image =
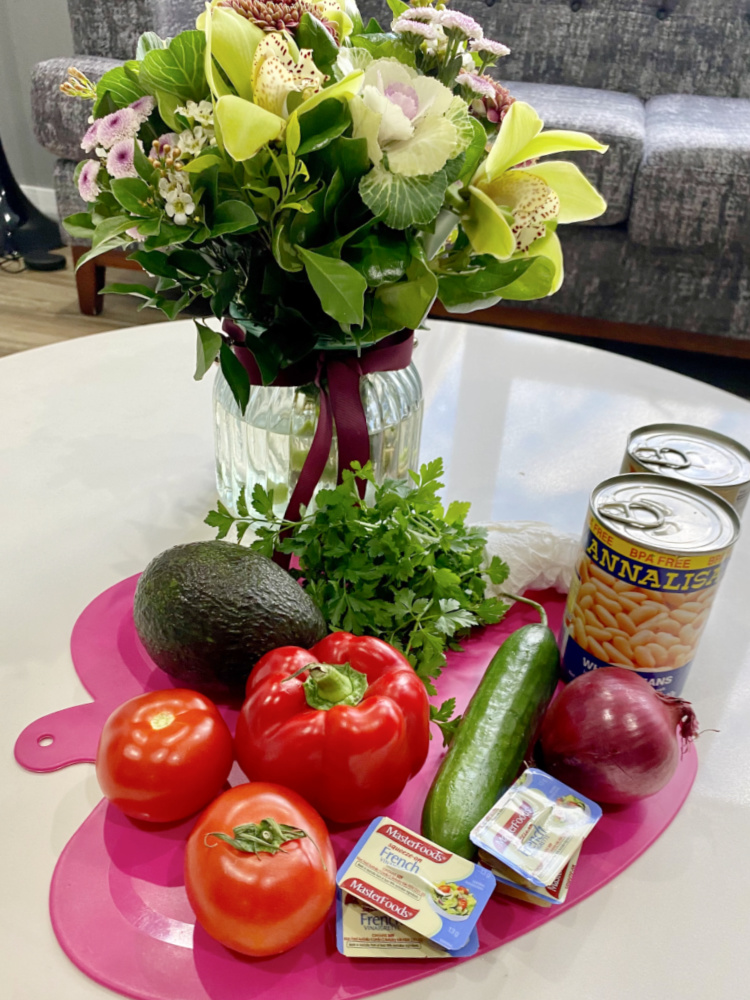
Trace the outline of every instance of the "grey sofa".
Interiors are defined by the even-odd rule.
[[[650,329],[658,342],[750,356],[750,9],[746,0],[501,0],[455,0],[455,6],[479,20],[488,36],[504,42],[513,50],[496,71],[513,95],[534,105],[548,127],[581,129],[610,145],[607,155],[570,154],[605,195],[609,208],[603,217],[591,223],[562,229],[566,279],[557,295],[512,311],[526,317],[530,326],[587,333],[596,322],[620,336],[627,325],[636,340],[648,340]],[[151,29],[164,36],[193,25],[204,0],[68,0],[77,56],[74,62],[94,80],[118,61],[132,56],[139,33]],[[42,62],[34,70],[32,84],[38,142],[58,156],[55,184],[60,216],[82,209],[72,179],[89,108],[60,94],[58,88],[70,58]],[[392,17],[385,0],[360,0],[361,12],[389,26]]]

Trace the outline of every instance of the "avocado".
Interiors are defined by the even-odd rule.
[[[266,556],[237,544],[221,541],[202,541],[174,546],[155,557],[141,574],[135,593],[133,613],[136,632],[149,655],[163,671],[187,684],[221,684],[232,689],[243,685],[257,660],[270,650],[287,644],[309,648],[326,635],[326,624],[319,609],[292,576]]]

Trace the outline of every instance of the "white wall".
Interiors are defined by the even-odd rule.
[[[73,49],[66,0],[0,0],[0,137],[14,175],[20,185],[33,187],[50,188],[52,184],[53,157],[38,146],[32,132],[30,101],[30,79],[33,66],[38,62],[48,58],[72,55]]]

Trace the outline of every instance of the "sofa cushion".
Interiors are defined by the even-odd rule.
[[[629,228],[630,238],[639,244],[654,247],[721,252],[735,246],[750,248],[750,99],[666,95],[653,98],[646,104],[646,137],[643,161],[636,178]]]
[[[99,0],[68,0],[71,26],[76,53],[83,53],[124,60],[134,58],[138,39],[143,32],[154,31],[162,37],[172,37],[182,30],[194,28],[197,16],[205,8],[205,0],[118,0],[106,2]]]
[[[88,120],[92,107],[91,102],[67,96],[60,92],[60,84],[67,78],[67,69],[72,63],[94,82],[98,81],[105,72],[120,64],[115,60],[86,56],[49,59],[36,65],[32,73],[31,95],[33,127],[37,141],[47,150],[56,156],[76,160],[83,159],[85,155],[79,144],[88,127]]]
[[[628,219],[635,174],[643,154],[645,127],[644,106],[639,99],[631,95],[584,88],[510,81],[503,82],[513,96],[532,105],[543,120],[546,128],[579,130],[588,133],[610,147],[604,155],[589,151],[560,154],[556,157],[575,162],[606,199],[608,207],[604,215],[592,221],[592,225],[613,225]]]

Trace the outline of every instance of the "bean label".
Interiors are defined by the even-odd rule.
[[[721,577],[728,561],[730,550],[692,555],[686,553],[672,554],[649,549],[628,539],[620,538],[591,514],[566,605],[561,638],[563,676],[568,680],[602,666],[621,666],[635,670],[655,687],[671,695],[678,695],[682,689]]]

